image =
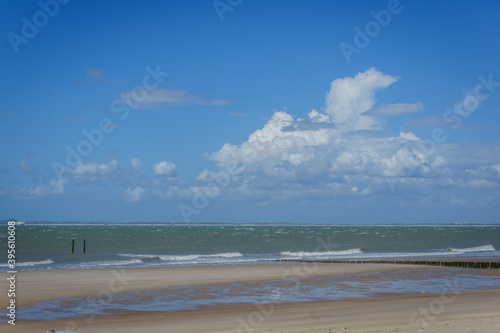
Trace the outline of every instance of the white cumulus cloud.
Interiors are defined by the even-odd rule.
[[[93,162],[86,164],[79,162],[77,166],[73,171],[73,174],[78,176],[89,175],[106,175],[116,171],[118,167],[118,163],[114,160],[112,162],[99,164],[95,162]]]
[[[331,84],[330,90],[327,94],[325,104],[325,113],[329,115],[333,121],[346,130],[361,130],[372,129],[375,124],[373,118],[362,114],[374,107],[375,101],[375,92],[380,89],[386,88],[399,79],[385,74],[373,68],[362,73],[358,73],[355,77],[348,77],[334,80]]]
[[[376,90],[387,87],[397,81],[397,77],[389,76],[373,68],[352,77],[334,80],[326,96],[324,112],[311,111],[306,118],[296,118],[285,111],[276,111],[262,128],[256,130],[240,145],[225,143],[220,150],[206,155],[209,160],[222,169],[230,164],[237,165],[242,171],[232,179],[226,191],[232,191],[232,197],[249,197],[262,200],[318,198],[328,200],[339,194],[368,196],[375,193],[390,193],[395,190],[419,193],[432,193],[432,189],[458,187],[492,188],[500,184],[500,177],[496,167],[500,161],[500,157],[486,153],[493,148],[463,146],[456,144],[436,144],[407,130],[395,136],[379,131],[374,114],[400,114],[414,112],[424,107],[421,103],[412,104],[402,103],[393,104],[370,115],[364,113],[374,107]],[[197,182],[206,182],[211,172],[204,170],[196,177]],[[468,168],[475,171],[477,175],[464,171]],[[489,165],[485,170],[482,165]]]
[[[175,176],[177,172],[177,165],[174,163],[166,161],[162,161],[154,165],[153,169],[156,176],[162,176],[166,177]]]
[[[145,189],[139,186],[137,186],[133,188],[127,188],[124,194],[124,197],[125,201],[132,202],[136,202],[141,201],[142,198],[146,191],[145,190]]]
[[[142,162],[137,158],[132,158],[130,163],[131,165],[134,169],[138,169],[142,168]]]
[[[62,179],[58,180],[50,180],[49,184],[44,184],[37,186],[24,187],[20,192],[19,195],[24,196],[45,197],[51,195],[60,195],[64,194],[65,186],[67,184],[67,180]]]
[[[79,182],[90,182],[101,181],[106,180],[112,178],[116,178],[120,171],[118,163],[115,159],[107,163],[103,163],[91,162],[86,164],[82,162],[79,162],[76,168],[70,170],[70,172],[75,179]]]

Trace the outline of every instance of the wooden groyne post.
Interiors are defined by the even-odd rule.
[[[500,261],[465,261],[453,260],[449,261],[439,260],[319,260],[297,259],[277,259],[274,261],[283,262],[294,262],[317,263],[342,263],[361,264],[372,263],[379,264],[396,264],[419,265],[440,266],[460,268],[483,269],[500,269]]]
[[[75,249],[75,238],[72,238],[72,246],[71,253],[74,253]],[[83,253],[86,253],[86,239],[83,239]]]

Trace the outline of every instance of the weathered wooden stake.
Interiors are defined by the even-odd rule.
[[[74,253],[75,239],[72,239],[72,253]]]
[[[84,239],[83,242],[83,253],[87,252],[86,251],[86,239]]]
[[[487,269],[500,269],[500,262],[498,261],[485,262],[473,261],[435,261],[437,260],[429,261],[421,261],[403,260],[399,261],[387,260],[336,260],[332,259],[328,260],[300,259],[275,259],[272,261],[291,262],[323,263],[349,263],[353,264],[372,263],[408,264],[419,265],[443,266],[464,268]]]

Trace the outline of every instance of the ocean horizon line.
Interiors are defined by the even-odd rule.
[[[283,222],[153,222],[149,221],[141,222],[135,222],[131,221],[123,222],[93,221],[21,221],[14,219],[9,219],[7,220],[0,220],[0,225],[5,225],[10,221],[14,221],[20,225],[70,225],[74,226],[81,225],[100,225],[104,226],[115,225],[148,225],[159,226],[163,225],[174,226],[327,226],[325,227],[332,226],[500,226],[500,222],[485,223],[477,222],[461,222],[443,223],[439,222],[433,223],[432,222],[426,223],[305,223]]]

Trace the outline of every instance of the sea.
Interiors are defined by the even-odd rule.
[[[386,225],[251,225],[229,224],[184,225],[166,224],[35,224],[25,223],[15,228],[16,271],[78,269],[133,268],[214,265],[243,265],[275,262],[276,259],[367,260],[398,259],[473,259],[500,260],[500,225],[479,226],[461,225]],[[114,293],[104,302],[96,295],[44,301],[17,309],[17,318],[24,320],[42,320],[80,318],[111,315],[121,311],[148,311],[171,312],[234,304],[263,304],[320,301],[373,297],[389,295],[451,292],[458,295],[463,291],[500,288],[500,276],[488,273],[484,270],[450,268],[402,270],[335,275],[223,284],[217,285],[203,284]],[[0,236],[0,247],[5,254],[5,261],[0,263],[0,269],[7,270],[7,226],[3,224]],[[9,318],[4,308],[0,323],[5,323]]]
[[[41,270],[187,266],[206,265],[233,265],[271,262],[277,259],[305,259],[362,260],[402,259],[500,259],[500,225],[321,225],[269,225],[209,224],[196,225],[188,224],[97,224],[33,224],[27,223],[16,226],[16,269],[21,271]],[[0,248],[7,254],[7,225],[1,225]],[[5,259],[0,265],[0,269],[8,269],[8,263]]]

